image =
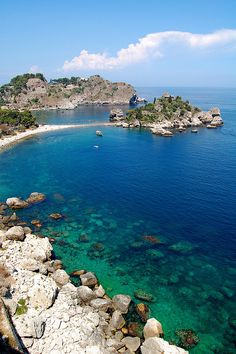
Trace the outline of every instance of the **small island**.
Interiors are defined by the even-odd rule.
[[[159,135],[167,137],[173,136],[175,132],[182,132],[189,128],[193,128],[191,132],[197,132],[196,127],[206,127],[210,129],[214,129],[224,124],[220,114],[220,109],[216,107],[207,112],[203,111],[197,107],[192,106],[189,101],[185,101],[179,96],[172,96],[167,92],[157,99],[155,97],[153,103],[148,103],[143,106],[129,110],[125,115],[121,109],[113,109],[110,113],[110,121],[115,123],[116,126],[121,126],[124,128],[149,128],[153,134]]]

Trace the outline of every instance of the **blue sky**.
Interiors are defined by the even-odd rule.
[[[47,78],[76,75],[82,77],[94,74],[99,74],[108,79],[116,81],[126,81],[136,86],[201,86],[236,87],[236,0],[187,0],[167,0],[163,1],[155,0],[106,0],[0,0],[0,41],[1,45],[0,66],[0,82],[5,83],[14,75],[30,71],[39,71],[44,73]]]

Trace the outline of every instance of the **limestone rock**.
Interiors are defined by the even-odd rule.
[[[104,299],[98,298],[90,301],[90,305],[94,308],[99,310],[104,311],[106,312],[111,306],[111,300],[107,299]]]
[[[19,316],[15,319],[15,323],[16,329],[20,337],[29,337],[37,338],[37,339],[41,338],[44,332],[45,326],[45,322],[40,316],[38,317],[31,317],[27,314]]]
[[[221,113],[219,108],[217,107],[213,107],[212,109],[211,107],[210,113],[211,113],[213,117],[218,116],[220,116],[220,112]]]
[[[119,295],[115,295],[112,299],[113,307],[117,310],[119,310],[122,314],[126,314],[128,311],[129,306],[131,301],[131,297],[129,295],[117,294]]]
[[[115,310],[112,315],[112,317],[110,321],[110,323],[111,327],[117,329],[121,329],[125,324],[125,320],[120,311],[116,310]]]
[[[105,291],[103,287],[101,286],[103,285],[99,285],[98,287],[94,289],[94,293],[96,294],[96,297],[100,297],[101,298],[105,295]]]
[[[141,342],[139,337],[132,337],[128,336],[124,338],[123,337],[122,341],[126,346],[128,350],[135,352],[140,346],[140,344]]]
[[[11,197],[13,198],[9,198],[6,200],[6,204],[9,205],[7,206],[13,209],[19,209],[28,207],[30,205],[27,202],[17,197]]]
[[[87,272],[87,273],[80,275],[80,280],[81,278],[82,285],[86,286],[93,287],[98,283],[96,276],[91,272]]]
[[[9,229],[8,230],[5,235],[8,240],[21,241],[23,241],[25,239],[25,235],[23,227],[19,226],[14,226]]]
[[[53,273],[52,277],[57,284],[61,286],[65,285],[66,284],[70,281],[70,278],[68,274],[62,269],[58,269]]]
[[[144,334],[144,338],[146,339],[150,337],[154,337],[155,336],[160,337],[160,335],[163,335],[163,331],[161,323],[154,318],[150,318],[152,319],[148,319],[146,324],[145,324],[143,332]]]
[[[144,354],[188,354],[188,352],[183,349],[178,347],[174,345],[170,345],[168,342],[161,338],[156,337],[152,337],[145,340],[141,347],[141,353]]]
[[[80,299],[84,302],[88,302],[96,298],[96,296],[94,292],[87,286],[79,286],[77,289],[77,294]]]
[[[22,251],[25,257],[32,258],[38,261],[43,262],[50,258],[51,256],[52,247],[48,239],[49,238],[39,238],[34,235],[28,234],[26,237],[22,246]]]
[[[36,260],[32,258],[24,258],[20,263],[20,268],[23,269],[35,272],[39,270],[40,266],[39,262]]]
[[[210,124],[214,126],[222,126],[224,124],[222,118],[219,116],[215,116],[212,120]]]
[[[30,305],[34,307],[39,307],[45,309],[49,308],[54,302],[57,292],[57,288],[56,284],[54,280],[50,278],[40,274],[35,274],[34,279],[33,286],[30,288],[28,293]]]

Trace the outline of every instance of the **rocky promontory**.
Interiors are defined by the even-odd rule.
[[[46,196],[41,193],[34,192],[25,200],[18,198],[8,198],[6,203],[0,203],[0,325],[0,353],[8,353],[18,349],[18,353],[45,354],[100,354],[119,353],[132,354],[137,353],[148,354],[169,353],[167,354],[188,353],[185,350],[169,343],[163,339],[164,334],[161,323],[155,319],[148,316],[147,305],[141,304],[136,305],[137,313],[141,316],[143,324],[143,331],[138,334],[127,327],[126,317],[134,307],[131,297],[127,295],[119,294],[110,299],[94,273],[83,270],[77,270],[72,274],[80,280],[80,286],[73,285],[70,277],[63,268],[62,262],[53,256],[53,249],[49,238],[32,234],[31,228],[20,220],[14,211],[15,209],[29,207],[33,204],[43,202]]]
[[[85,78],[76,77],[55,79],[48,82],[43,75],[39,73],[40,74],[29,74],[19,75],[15,77],[7,84],[0,87],[0,107],[11,109],[28,109],[30,110],[35,109],[39,110],[44,109],[72,109],[81,104],[129,104],[130,100],[135,94],[134,88],[129,84],[122,82],[113,82],[103,79],[100,75],[95,75],[85,79]]]
[[[221,117],[221,113],[219,108],[215,107],[206,112],[198,108],[191,105],[189,101],[185,101],[179,96],[175,97],[166,92],[159,99],[154,99],[153,103],[149,103],[137,108],[130,110],[125,114],[119,109],[113,109],[110,114],[110,121],[115,123],[117,126],[121,126],[125,128],[143,127],[151,130],[153,134],[164,136],[173,136],[175,132],[183,132],[188,128],[205,127],[210,129],[214,129],[223,125],[223,121]],[[197,130],[193,128],[193,132],[197,132]]]

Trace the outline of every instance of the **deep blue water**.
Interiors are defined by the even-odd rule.
[[[172,339],[176,330],[182,328],[192,328],[199,334],[200,342],[192,352],[199,353],[233,353],[235,349],[233,341],[234,335],[233,320],[235,316],[236,190],[236,89],[150,88],[138,88],[138,93],[151,101],[165,90],[189,100],[193,104],[207,110],[213,106],[220,106],[225,125],[216,130],[199,129],[199,134],[180,133],[169,139],[155,136],[146,131],[107,127],[102,128],[104,135],[101,139],[96,136],[93,128],[53,132],[41,135],[20,143],[0,154],[0,200],[16,195],[25,197],[34,190],[48,194],[47,202],[19,213],[29,220],[37,217],[43,221],[42,234],[56,237],[55,254],[62,259],[68,271],[80,268],[94,270],[110,295],[120,292],[133,294],[135,290],[142,289],[153,294],[156,300],[151,306],[152,314],[162,322],[167,339]],[[74,111],[39,112],[37,116],[40,122],[51,124],[79,123],[107,120],[110,108],[106,106],[83,106]],[[63,221],[51,222],[47,215],[55,211],[63,213],[66,217]],[[161,243],[151,244],[142,238],[146,235],[157,236]],[[86,234],[88,242],[81,242],[81,236]],[[100,145],[97,150],[93,145]]]

